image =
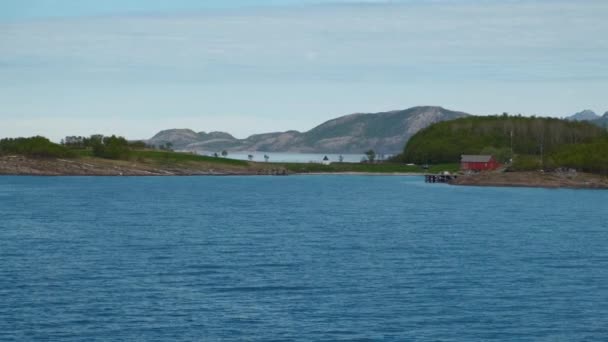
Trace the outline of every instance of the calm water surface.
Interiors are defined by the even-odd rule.
[[[455,187],[425,184],[419,177],[295,176],[291,177],[234,177],[92,178],[0,177],[0,340],[122,341],[312,341],[608,341],[608,192],[600,191]]]
[[[328,157],[329,161],[334,162],[340,162],[340,156],[342,156],[343,162],[354,163],[358,163],[367,159],[366,154],[330,154],[308,153],[273,152],[267,152],[256,151],[252,152],[230,152],[227,157],[232,159],[243,160],[249,160],[249,155],[253,156],[252,161],[265,162],[264,156],[267,155],[269,158],[268,162],[291,163],[319,163],[323,162],[324,157]],[[216,153],[220,154],[220,152],[198,152],[201,154],[211,156]],[[385,154],[383,155],[379,155],[378,158],[386,159],[393,155]]]

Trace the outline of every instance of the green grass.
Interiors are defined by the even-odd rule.
[[[172,163],[175,162],[202,162],[220,164],[239,166],[247,166],[250,164],[246,161],[217,157],[202,156],[194,154],[174,152],[145,150],[132,151],[132,157],[146,159],[165,163],[166,162]]]
[[[78,157],[93,157],[93,153],[92,150],[80,149],[72,149],[72,152]]]
[[[247,166],[250,164],[245,161],[216,157],[203,156],[187,153],[165,151],[147,150],[132,150],[130,153],[129,160],[150,161],[165,164],[173,164],[188,162],[199,162],[237,166]],[[73,150],[77,155],[83,157],[93,157],[93,154],[91,150]]]
[[[418,166],[409,166],[404,164],[394,163],[365,164],[363,163],[333,163],[329,165],[326,165],[314,163],[284,163],[276,164],[273,165],[281,166],[295,173],[327,173],[350,172],[373,173],[437,173],[445,171],[455,172],[459,170],[459,164],[447,164],[431,165],[427,171]]]
[[[444,171],[456,172],[459,168],[459,164],[445,164],[431,165],[427,171],[418,166],[410,166],[398,163],[380,163],[376,164],[354,163],[334,163],[327,165],[316,163],[249,163],[246,161],[216,157],[203,156],[187,153],[150,150],[132,150],[129,159],[143,161],[149,161],[164,164],[176,164],[188,162],[202,162],[206,163],[246,167],[249,166],[257,166],[261,168],[284,168],[295,173],[329,173],[350,172],[373,173],[438,173]],[[83,157],[93,157],[92,150],[73,150],[77,155]]]
[[[458,172],[460,169],[460,164],[458,163],[450,163],[448,164],[444,164],[430,165],[428,170],[427,173],[439,173],[444,171],[448,171],[454,173]]]

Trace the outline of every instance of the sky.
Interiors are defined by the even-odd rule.
[[[608,1],[602,0],[424,0],[362,1],[282,0],[1,0],[0,5],[0,137],[43,135],[57,141],[66,135],[117,134],[133,139],[148,138],[164,128],[190,128],[196,131],[227,131],[242,139],[250,134],[294,129],[305,131],[327,120],[350,113],[395,110],[421,105],[435,105],[479,115],[502,113],[562,117],[589,108],[601,114],[608,110]]]

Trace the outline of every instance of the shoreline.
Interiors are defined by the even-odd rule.
[[[550,189],[591,189],[604,190],[608,189],[608,177],[599,175],[579,172],[570,173],[548,172],[482,172],[482,173],[471,175],[462,175],[448,184],[458,186],[497,187],[543,188]]]
[[[219,176],[242,175],[288,175],[288,170],[277,166],[252,164],[235,165],[204,162],[158,162],[146,160],[135,160],[127,161],[85,157],[85,158],[70,159],[48,158],[32,158],[20,156],[2,156],[0,160],[0,175],[13,176],[56,176],[60,177],[81,176],[142,176],[151,177],[174,176]]]
[[[292,165],[287,163],[264,163],[228,160],[224,159],[179,160],[176,158],[172,160],[143,158],[134,158],[130,160],[113,160],[87,156],[75,158],[35,158],[16,155],[0,156],[0,175],[55,176],[225,176],[268,175],[278,176],[295,175],[350,175],[373,176],[423,176],[425,172],[413,172],[404,167],[400,170],[401,166],[392,166],[386,167],[382,165],[340,164],[335,170],[331,168],[318,170],[316,165],[310,166],[306,164],[296,163]]]
[[[425,173],[400,172],[355,172],[357,171],[349,172],[341,171],[339,172],[321,172],[299,173],[294,173],[289,175],[301,176],[304,175],[320,176],[329,175],[335,175],[350,176],[348,175],[357,176],[424,176]]]
[[[0,161],[0,176],[23,176],[72,177],[86,176],[95,177],[155,177],[178,176],[289,176],[349,176],[422,177],[428,172],[383,172],[347,171],[325,172],[299,172],[292,170],[287,166],[262,163],[247,163],[239,165],[235,165],[207,162],[174,162],[166,163],[147,160],[127,161],[95,158],[59,159],[30,158],[21,156],[1,156]],[[514,187],[542,188],[555,189],[561,188],[572,189],[608,189],[608,176],[578,172],[561,173],[555,172],[483,172],[478,174],[466,175],[461,175],[447,184],[457,186]]]

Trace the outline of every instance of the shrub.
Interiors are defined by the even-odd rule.
[[[109,159],[128,159],[131,153],[128,141],[124,138],[113,135],[109,137],[104,137],[101,139],[96,139],[93,144],[93,156]]]
[[[24,138],[8,138],[0,140],[0,155],[13,154],[23,155],[33,157],[71,157],[75,155],[72,152],[66,148],[58,144],[52,142],[46,138],[41,136],[34,136],[36,137]]]
[[[532,155],[518,155],[514,157],[513,162],[509,169],[511,171],[533,171],[541,169],[542,165],[540,160],[538,156]]]

